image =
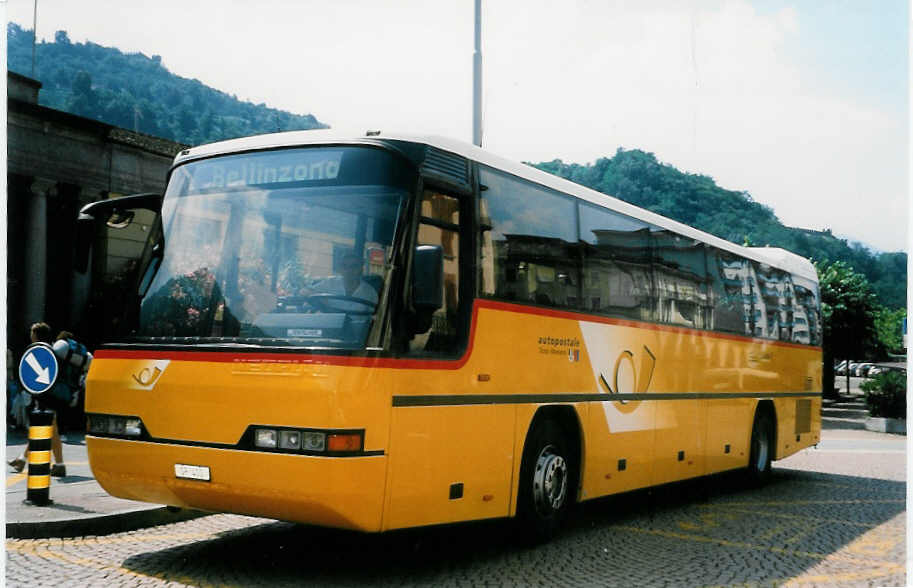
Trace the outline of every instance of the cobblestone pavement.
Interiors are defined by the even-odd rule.
[[[746,488],[731,474],[581,504],[565,532],[546,546],[524,547],[515,541],[505,520],[377,535],[326,530],[232,515],[219,515],[127,533],[70,539],[7,540],[6,581],[9,586],[103,585],[108,586],[313,585],[530,586],[905,586],[905,456],[902,442],[886,445],[862,431],[777,463],[772,482],[762,489]]]

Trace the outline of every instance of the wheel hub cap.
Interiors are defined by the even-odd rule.
[[[541,512],[546,513],[559,510],[565,501],[567,490],[567,462],[555,452],[553,447],[549,446],[544,449],[537,460],[534,481],[533,495],[536,508]]]

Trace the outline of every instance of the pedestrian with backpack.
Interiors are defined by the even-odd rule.
[[[67,476],[58,424],[58,414],[76,405],[92,357],[82,344],[78,344],[69,331],[62,331],[52,346],[53,351],[59,362],[59,375],[51,389],[35,398],[40,409],[53,411],[54,415],[52,425],[51,449],[55,463],[51,467],[50,476],[61,477]],[[32,343],[42,342],[51,344],[51,327],[45,323],[41,322],[31,326],[30,333]],[[22,455],[7,463],[17,472],[21,472],[26,466],[28,459],[28,447]]]

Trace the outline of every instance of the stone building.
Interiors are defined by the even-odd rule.
[[[90,202],[134,193],[163,191],[168,170],[175,154],[186,146],[171,141],[135,132],[39,105],[40,82],[8,71],[8,99],[7,144],[8,148],[7,241],[7,345],[17,358],[28,343],[28,325],[39,320],[46,320],[55,331],[66,329],[75,330],[80,318],[72,305],[73,259],[77,215],[81,207]]]

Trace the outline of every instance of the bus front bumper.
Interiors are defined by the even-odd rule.
[[[352,457],[314,457],[208,448],[95,437],[87,434],[86,440],[90,464],[96,480],[111,495],[126,499],[219,512],[228,512],[324,526],[367,531],[379,531],[381,527],[387,459],[385,455]],[[176,474],[176,466],[193,466],[194,471],[208,471],[209,481],[179,478]]]

